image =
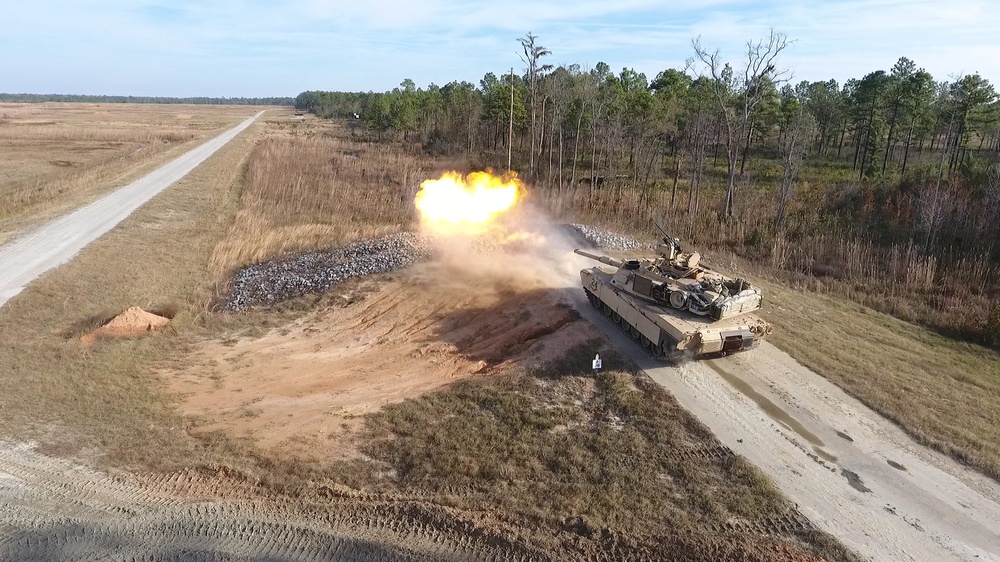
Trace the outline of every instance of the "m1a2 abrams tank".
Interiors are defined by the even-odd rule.
[[[761,290],[743,279],[731,279],[700,265],[700,256],[696,253],[683,253],[677,240],[667,236],[657,248],[657,258],[621,260],[606,256],[601,256],[577,249],[576,253],[613,267],[617,271],[609,271],[599,266],[581,270],[582,284],[589,300],[656,357],[668,360],[718,353],[725,354],[753,348],[770,333],[772,327],[762,319],[750,313],[761,308],[762,298]]]

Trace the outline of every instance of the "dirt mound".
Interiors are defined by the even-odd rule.
[[[170,319],[150,313],[138,307],[131,307],[109,321],[105,324],[81,337],[81,342],[88,346],[101,337],[138,337],[160,329],[169,323]]]

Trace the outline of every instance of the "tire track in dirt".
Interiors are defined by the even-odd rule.
[[[12,479],[12,489],[19,489],[18,482],[32,482],[30,489],[20,491],[28,494],[32,508],[43,510],[51,501],[58,501],[58,513],[63,516],[80,516],[110,514],[132,514],[151,505],[150,499],[120,478],[115,478],[63,461],[43,456],[33,452],[30,445],[0,442],[0,473]],[[163,500],[154,503],[167,503]]]
[[[172,474],[140,477],[108,475],[36,453],[28,445],[0,442],[0,452],[4,452],[0,473],[0,560],[205,560],[343,560],[347,561],[406,560],[534,560],[548,557],[523,541],[486,528],[458,512],[420,500],[319,489],[306,498],[278,497],[265,492],[257,484],[227,470],[188,470]]]
[[[432,557],[394,546],[276,522],[245,518],[229,513],[216,513],[222,521],[205,521],[202,514],[183,514],[180,521],[161,520],[145,525],[92,527],[78,526],[43,530],[22,536],[15,548],[7,549],[6,555],[12,560],[171,560],[179,559],[199,561],[235,559],[246,560],[358,560],[426,560]]]

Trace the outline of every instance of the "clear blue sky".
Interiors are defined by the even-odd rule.
[[[156,95],[171,96],[293,96],[306,89],[384,91],[411,77],[421,88],[432,82],[441,85],[456,79],[477,83],[485,73],[522,69],[516,39],[531,30],[552,53],[547,62],[591,67],[603,60],[616,72],[627,66],[652,77],[665,68],[681,67],[692,54],[691,39],[700,35],[705,46],[719,49],[727,60],[739,60],[748,39],[761,38],[772,26],[796,41],[779,60],[794,73],[793,81],[855,78],[877,69],[889,69],[900,56],[907,56],[942,81],[953,75],[978,72],[995,84],[1000,80],[1000,7],[995,0],[655,0],[512,0],[488,3],[471,0],[373,0],[369,1],[277,0],[161,0],[7,0],[0,12],[0,92]]]

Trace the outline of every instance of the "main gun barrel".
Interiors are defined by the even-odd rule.
[[[575,249],[574,252],[585,257],[589,258],[614,267],[622,267],[624,262],[621,261],[608,256],[601,256],[584,251],[585,250]]]

